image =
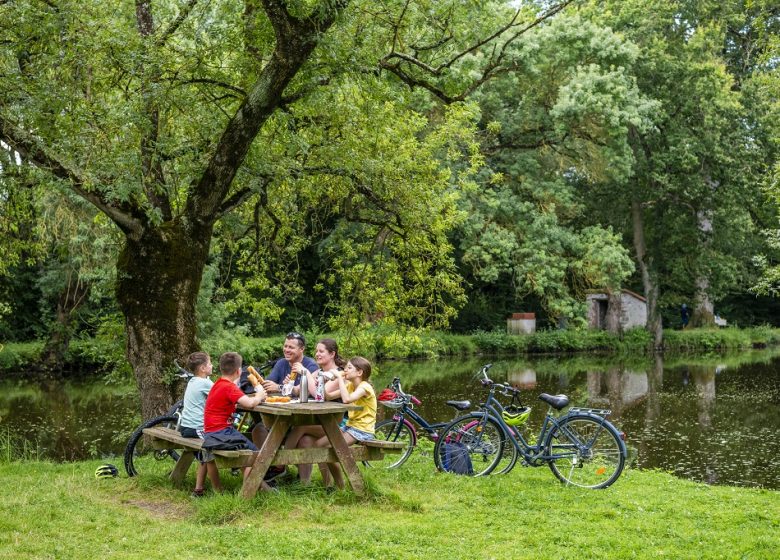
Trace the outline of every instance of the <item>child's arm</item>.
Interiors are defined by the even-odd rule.
[[[250,409],[262,403],[266,398],[267,394],[263,387],[258,385],[256,388],[256,392],[254,396],[244,395],[236,402],[242,408],[246,409]]]
[[[343,403],[348,404],[356,401],[362,397],[367,393],[364,388],[359,386],[356,390],[351,393],[347,390],[345,382],[343,377],[339,372],[338,376],[339,388],[340,395]]]

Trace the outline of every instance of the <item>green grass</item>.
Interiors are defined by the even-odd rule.
[[[427,559],[602,558],[775,558],[780,545],[780,492],[767,490],[708,486],[678,479],[661,472],[626,471],[612,488],[602,491],[589,491],[561,486],[547,468],[517,468],[507,476],[474,479],[436,473],[429,458],[418,455],[406,466],[393,472],[378,468],[365,470],[369,495],[361,500],[349,492],[326,493],[316,482],[312,487],[284,486],[279,494],[262,494],[248,502],[235,495],[240,481],[223,471],[223,479],[231,493],[192,500],[187,489],[173,490],[160,465],[146,465],[140,477],[96,480],[93,473],[99,462],[60,464],[29,462],[0,463],[0,557],[20,559],[68,558],[309,558],[313,559],[414,558]]]

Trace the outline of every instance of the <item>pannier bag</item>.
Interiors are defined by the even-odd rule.
[[[442,461],[443,470],[456,474],[467,475],[473,475],[473,469],[469,453],[467,448],[462,442],[453,442],[443,443],[444,447]]]

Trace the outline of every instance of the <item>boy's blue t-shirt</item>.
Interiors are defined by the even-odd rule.
[[[214,383],[209,378],[193,377],[188,384],[185,393],[180,425],[184,427],[200,430],[204,430],[204,411],[206,399]]]
[[[287,375],[289,375],[291,371],[291,364],[285,359],[283,358],[277,361],[267,379],[281,385]],[[319,367],[315,361],[310,357],[304,356],[301,361],[304,367],[311,372],[319,371]],[[298,376],[295,382],[295,386],[299,385],[301,377]]]

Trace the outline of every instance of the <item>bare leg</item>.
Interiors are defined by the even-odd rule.
[[[219,471],[216,465],[215,461],[210,461],[205,464],[206,470],[210,481],[215,492],[222,492],[223,490],[219,474]]]
[[[263,443],[268,435],[268,429],[261,423],[257,423],[254,427],[251,433],[251,437],[252,441],[258,449],[262,448]]]
[[[314,446],[316,439],[324,435],[324,430],[319,426],[311,425],[300,426],[293,429],[288,436],[285,442],[286,449],[299,448],[309,448]],[[304,485],[310,484],[312,471],[312,464],[298,464],[299,478]]]
[[[195,490],[197,491],[201,491],[204,489],[204,485],[207,471],[206,463],[199,463],[196,473],[196,477]]]
[[[340,463],[328,463],[327,466],[331,474],[336,485],[339,489],[343,489],[345,485]],[[329,447],[330,443],[326,435],[325,436],[317,440],[316,445],[319,447]],[[347,433],[343,433],[346,444],[349,446],[355,443],[356,441],[354,437]],[[330,486],[329,482],[326,486]]]

